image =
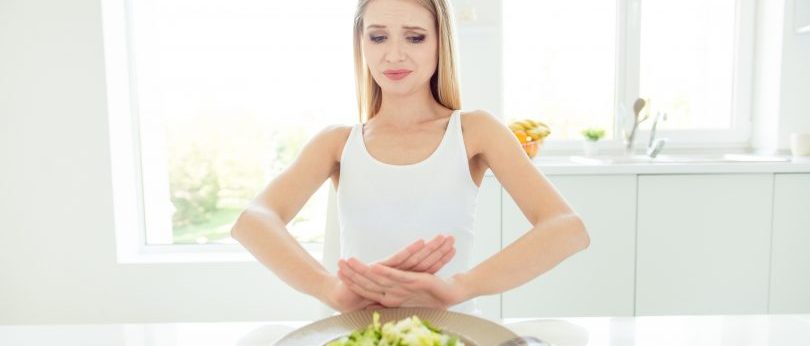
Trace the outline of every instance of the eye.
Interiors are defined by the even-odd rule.
[[[424,35],[418,35],[420,36],[415,36],[409,37],[409,41],[410,39],[412,43],[421,43],[424,41],[425,37]]]
[[[371,35],[370,38],[371,41],[377,43],[383,42],[381,41],[385,39],[385,36],[377,36]]]

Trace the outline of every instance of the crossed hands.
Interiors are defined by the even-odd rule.
[[[422,239],[413,243],[386,260],[369,265],[353,258],[339,260],[337,277],[331,277],[325,302],[333,308],[341,312],[347,312],[364,309],[372,309],[398,307],[428,307],[444,309],[464,301],[466,292],[457,275],[447,279],[434,275],[455,256],[454,237],[440,235],[426,243]]]

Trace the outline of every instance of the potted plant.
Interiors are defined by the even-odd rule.
[[[586,156],[593,156],[598,154],[598,141],[605,136],[605,130],[600,128],[589,128],[582,131],[582,135],[585,137],[584,146],[584,151]]]

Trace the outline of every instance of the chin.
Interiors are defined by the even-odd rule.
[[[401,83],[397,83],[389,80],[386,80],[384,84],[379,84],[383,92],[384,93],[394,95],[409,95],[415,93],[420,87],[420,85],[427,87],[427,82],[424,84],[416,84],[412,82]]]
[[[409,83],[407,84],[403,84],[391,83],[391,81],[385,81],[385,84],[379,84],[383,92],[387,94],[400,95],[404,95],[409,94],[413,92],[413,85]]]

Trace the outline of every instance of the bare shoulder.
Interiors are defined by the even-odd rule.
[[[497,124],[501,124],[501,122],[498,118],[486,111],[478,109],[479,110],[475,110],[462,113],[463,125],[471,124],[473,126],[487,125],[488,124],[491,126]]]
[[[331,155],[329,155],[333,160],[333,162],[337,163],[342,153],[343,148],[350,134],[352,127],[344,124],[333,124],[326,126],[322,129],[313,137],[312,142],[320,146]]]
[[[466,139],[470,140],[469,144],[476,154],[481,154],[486,157],[486,148],[490,147],[498,143],[512,144],[513,136],[507,127],[495,116],[484,110],[475,110],[462,113],[462,128]]]
[[[560,215],[571,213],[571,209],[549,181],[533,163],[526,154],[517,138],[501,120],[484,111],[475,111],[464,115],[465,121],[464,126],[469,126],[468,130],[475,139],[479,154],[501,185],[518,205],[531,224],[535,225],[542,221]]]

